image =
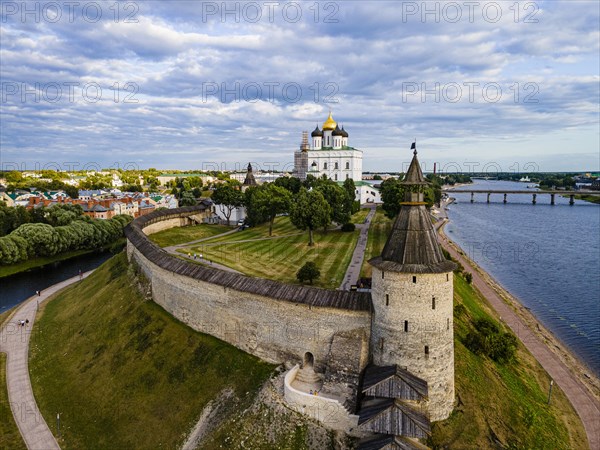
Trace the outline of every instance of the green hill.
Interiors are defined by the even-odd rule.
[[[208,403],[220,406],[204,433],[201,448],[264,449],[348,448],[354,441],[328,431],[316,423],[289,410],[280,403],[273,381],[264,383],[275,373],[275,368],[216,339],[191,330],[139,293],[137,282],[123,253],[110,260],[84,281],[65,290],[47,303],[36,323],[31,345],[30,370],[34,392],[44,417],[53,428],[57,411],[61,413],[62,449],[149,448],[180,448]],[[500,364],[468,350],[464,343],[475,319],[496,317],[478,293],[459,276],[455,276],[455,346],[457,407],[448,420],[434,424],[430,445],[434,448],[471,449],[475,448],[546,449],[586,448],[585,434],[581,423],[562,391],[554,386],[551,405],[546,404],[549,377],[531,355],[519,343],[515,362]]]

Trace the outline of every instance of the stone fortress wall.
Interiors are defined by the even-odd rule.
[[[126,228],[128,259],[142,271],[149,281],[153,300],[175,317],[195,330],[212,335],[264,360],[273,363],[286,363],[291,366],[302,361],[308,351],[314,356],[314,368],[325,375],[325,382],[341,379],[357,381],[360,371],[367,365],[371,318],[369,294],[321,289],[287,284],[244,276],[188,262],[167,253],[149,240],[146,235],[168,228],[186,225],[203,217],[202,206],[157,211],[137,219]]]

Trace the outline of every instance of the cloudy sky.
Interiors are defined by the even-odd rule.
[[[243,167],[250,160],[261,167],[290,168],[303,130],[311,131],[331,113],[349,131],[351,145],[364,150],[364,170],[400,171],[410,158],[410,144],[415,137],[426,171],[436,162],[448,170],[558,171],[599,169],[599,52],[600,3],[596,1],[477,2],[202,2],[198,1],[72,2],[13,2],[1,1],[1,37],[0,162],[3,169],[48,167],[73,168],[91,167],[226,168]]]

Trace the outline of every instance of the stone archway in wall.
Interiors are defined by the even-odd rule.
[[[304,355],[302,367],[304,369],[309,369],[307,368],[313,369],[314,363],[314,357],[312,353],[307,351]]]

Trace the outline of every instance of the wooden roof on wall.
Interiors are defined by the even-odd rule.
[[[371,311],[371,293],[349,291],[331,290],[305,286],[287,284],[276,281],[252,277],[225,271],[212,267],[198,265],[178,258],[166,252],[151,241],[142,230],[153,223],[179,217],[186,217],[204,212],[209,206],[203,203],[202,205],[154,211],[136,219],[125,228],[125,236],[147,259],[163,269],[174,273],[239,291],[246,292],[285,301],[304,304],[317,307],[325,307],[357,311]]]
[[[362,391],[367,395],[376,397],[393,398],[397,398],[405,400],[423,400],[428,398],[428,383],[424,380],[412,374],[408,371],[396,365],[390,366],[369,366],[365,371]]]

